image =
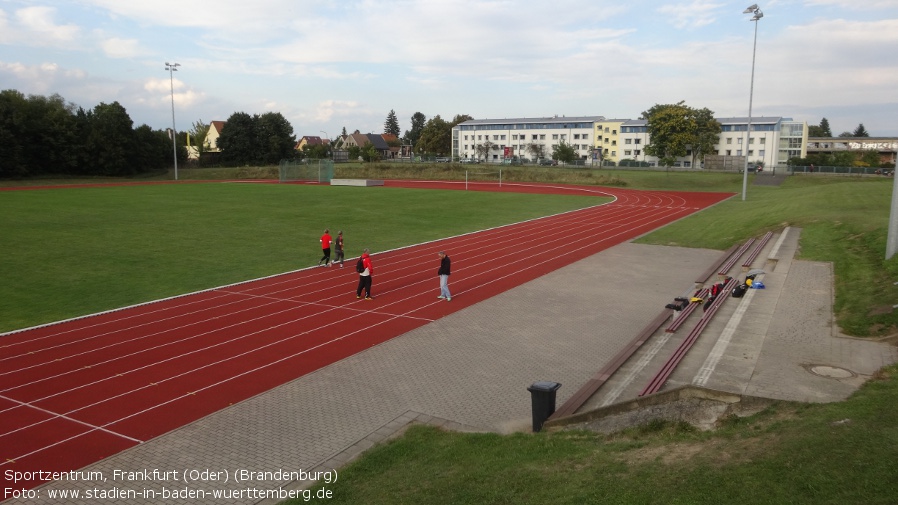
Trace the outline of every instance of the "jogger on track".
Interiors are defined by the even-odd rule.
[[[357,299],[361,297],[362,290],[364,289],[365,293],[365,300],[373,300],[371,293],[373,268],[369,253],[369,249],[367,247],[360,258],[361,265],[357,269],[362,268],[359,272],[359,283],[357,289]]]
[[[318,266],[322,266],[322,262],[324,262],[324,266],[329,267],[330,265],[330,261],[331,247],[332,239],[329,233],[329,229],[325,229],[323,234],[320,240],[323,253],[323,257],[319,261]]]

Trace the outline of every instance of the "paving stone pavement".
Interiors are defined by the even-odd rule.
[[[696,279],[722,252],[626,243],[569,265],[536,280],[221,411],[85,468],[111,476],[114,469],[137,470],[247,469],[255,472],[285,470],[324,471],[337,469],[371,447],[397,434],[411,423],[427,423],[456,430],[500,432],[529,431],[531,423],[529,385],[540,380],[559,381],[558,404],[566,400],[674,297],[690,291]],[[797,245],[798,230],[784,242],[782,257],[765,279],[767,290],[757,290],[742,317],[738,333],[705,381],[708,387],[767,397],[808,401],[833,401],[846,397],[875,369],[898,360],[895,346],[832,336],[832,269],[825,264],[791,260]],[[177,503],[278,503],[277,496],[252,495],[250,490],[297,489],[301,482],[252,479],[246,482],[191,483],[190,488],[201,493],[221,488],[240,493],[240,497],[192,499]],[[690,364],[671,378],[671,384],[693,380],[711,351],[710,342],[689,357]],[[845,379],[820,378],[803,368],[813,363],[851,369],[856,375]],[[40,490],[111,487],[112,483],[55,482]],[[716,317],[712,334],[723,332],[742,302],[727,304],[729,312]],[[143,495],[106,501],[118,504],[158,503],[160,498]],[[162,483],[142,483],[129,487],[160,489]],[[59,500],[45,503],[87,503],[80,500]],[[183,483],[170,483],[170,489],[188,488]]]

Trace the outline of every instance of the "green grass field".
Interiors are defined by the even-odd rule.
[[[364,247],[380,251],[606,202],[600,198],[475,192],[263,184],[192,184],[94,187],[0,192],[0,254],[4,259],[0,267],[0,332],[21,328],[311,266],[320,258],[319,238],[325,228],[344,231],[347,257],[358,255]]]

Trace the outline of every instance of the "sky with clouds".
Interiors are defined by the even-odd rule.
[[[898,0],[770,0],[759,4],[764,16],[755,24],[744,11],[749,0],[613,0],[253,0],[0,0],[0,89],[15,89],[27,95],[57,95],[85,109],[118,100],[135,123],[162,129],[172,126],[172,84],[177,128],[184,131],[198,121],[226,120],[233,112],[280,112],[291,122],[295,135],[338,135],[342,130],[380,133],[389,110],[395,110],[403,133],[415,112],[450,120],[459,113],[479,119],[600,115],[609,118],[637,118],[654,104],[684,102],[693,107],[712,109],[717,117],[745,117],[752,97],[752,116],[786,116],[815,125],[826,116],[835,135],[863,123],[872,136],[898,136]],[[754,30],[758,28],[754,86],[750,92]],[[165,62],[181,64],[171,81]]]

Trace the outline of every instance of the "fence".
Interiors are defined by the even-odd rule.
[[[334,161],[327,159],[304,159],[302,160],[282,160],[279,165],[279,180],[281,183],[299,181],[324,183],[328,183],[334,178]]]

